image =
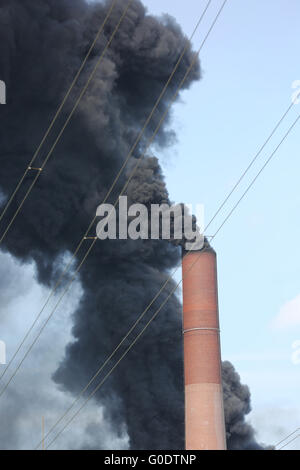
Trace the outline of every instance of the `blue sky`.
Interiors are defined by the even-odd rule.
[[[219,287],[223,358],[231,360],[237,368],[244,382],[249,384],[252,393],[253,411],[249,418],[258,429],[258,438],[273,444],[300,425],[299,391],[300,387],[300,364],[294,364],[292,356],[299,348],[296,342],[300,340],[300,292],[299,277],[300,253],[297,248],[300,233],[299,214],[300,201],[299,184],[299,123],[236,212],[213,242],[218,254]],[[203,79],[184,94],[182,103],[175,106],[173,113],[173,123],[178,134],[178,143],[159,158],[163,164],[172,200],[195,204],[204,203],[207,223],[211,217],[272,130],[291,102],[292,83],[300,78],[298,55],[300,4],[297,0],[230,0],[201,54]],[[151,13],[159,14],[167,12],[175,17],[189,37],[197,20],[207,2],[190,0],[186,3],[179,0],[144,0]],[[296,105],[232,199],[210,228],[208,235],[213,233],[278,143],[300,111],[300,105]],[[222,1],[215,0],[194,41],[196,49]],[[300,439],[289,447],[300,450]]]

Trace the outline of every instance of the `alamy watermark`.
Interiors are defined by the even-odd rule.
[[[0,365],[5,365],[6,363],[6,346],[5,342],[0,340]]]
[[[300,340],[295,340],[292,345],[292,349],[294,350],[291,357],[292,363],[295,365],[300,365]]]
[[[118,213],[114,206],[110,204],[101,204],[97,209],[96,215],[101,218],[96,228],[97,237],[101,240],[109,239],[114,240],[118,239],[121,240],[129,239],[134,240],[157,240],[161,239],[176,243],[181,242],[187,251],[194,250],[200,250],[204,244],[204,237],[203,233],[204,225],[204,205],[199,203],[196,207],[196,218],[191,215],[191,211],[192,205],[188,205],[178,204],[171,206],[167,204],[152,204],[148,206],[141,204],[133,204],[128,207],[128,200],[127,196],[119,196],[119,204]],[[197,218],[197,225],[195,221]]]
[[[0,104],[6,104],[6,85],[4,81],[0,80]]]
[[[292,102],[295,104],[299,104],[300,102],[300,80],[295,80],[292,84],[292,89],[294,89],[295,90],[292,95]]]

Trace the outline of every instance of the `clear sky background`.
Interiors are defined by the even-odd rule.
[[[218,253],[219,287],[223,358],[233,362],[245,383],[251,387],[253,410],[249,418],[258,431],[258,439],[271,444],[276,442],[300,425],[300,364],[294,364],[300,346],[293,343],[300,340],[300,289],[299,280],[300,252],[298,246],[300,235],[299,211],[300,207],[299,176],[300,172],[299,149],[300,122],[233,216],[218,235],[213,244]],[[207,223],[291,102],[292,83],[300,78],[299,58],[300,4],[298,0],[230,0],[201,53],[203,79],[185,94],[181,104],[176,105],[173,115],[179,142],[165,155],[160,155],[164,167],[171,198],[177,202],[204,203]],[[144,0],[151,13],[159,14],[167,12],[176,18],[189,37],[207,1],[194,0]],[[299,104],[292,111],[237,192],[210,228],[208,235],[213,234],[246,187],[276,146],[300,111]],[[215,0],[193,44],[197,49],[222,1]],[[300,439],[288,447],[300,450]]]
[[[300,251],[298,247],[300,236],[299,210],[300,206],[299,176],[300,172],[299,148],[300,122],[228,223],[224,227],[213,243],[218,254],[219,290],[223,358],[233,362],[243,380],[251,388],[253,410],[249,417],[257,431],[257,440],[272,445],[300,426],[299,392],[300,388],[300,363],[296,364],[300,341],[300,286],[299,279]],[[204,203],[207,223],[291,102],[292,83],[300,78],[299,56],[300,14],[300,0],[229,0],[227,5],[201,54],[203,78],[184,94],[182,101],[174,107],[172,127],[177,131],[178,141],[163,154],[157,154],[163,166],[171,198],[177,202]],[[71,336],[71,313],[80,295],[80,286],[76,285],[66,298],[29,359],[16,378],[7,396],[7,409],[19,400],[20,406],[15,424],[23,440],[11,444],[19,448],[32,448],[40,438],[41,418],[44,414],[47,428],[72,403],[72,396],[65,394],[58,395],[51,376],[64,352],[65,345]],[[48,294],[45,289],[33,282],[34,271],[32,266],[22,267],[8,255],[0,254],[0,277],[5,280],[3,290],[7,295],[0,307],[1,318],[6,320],[0,336],[8,345],[8,360]],[[107,447],[126,448],[126,437],[116,436],[113,445],[110,438],[112,430],[99,426],[99,407],[91,403],[59,443],[57,448],[77,448],[84,444],[87,433],[101,439]],[[189,37],[206,4],[206,0],[143,0],[153,14],[168,13],[175,17]],[[208,235],[213,234],[239,196],[278,143],[300,110],[300,103],[292,111],[272,141],[267,147],[237,193],[209,229]],[[211,8],[194,42],[197,49],[223,0],[213,0]],[[300,449],[300,439],[289,446],[293,449]],[[21,297],[15,300],[16,281]],[[43,345],[53,344],[52,350]]]

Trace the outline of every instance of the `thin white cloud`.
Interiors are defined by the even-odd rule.
[[[289,328],[297,326],[300,326],[300,295],[292,300],[285,303],[280,310],[278,314],[273,321],[272,324],[275,328]]]

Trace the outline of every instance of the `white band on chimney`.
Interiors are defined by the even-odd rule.
[[[220,329],[218,328],[190,328],[192,329],[183,330],[183,334],[187,333],[187,332],[203,330],[214,331],[220,332]]]

